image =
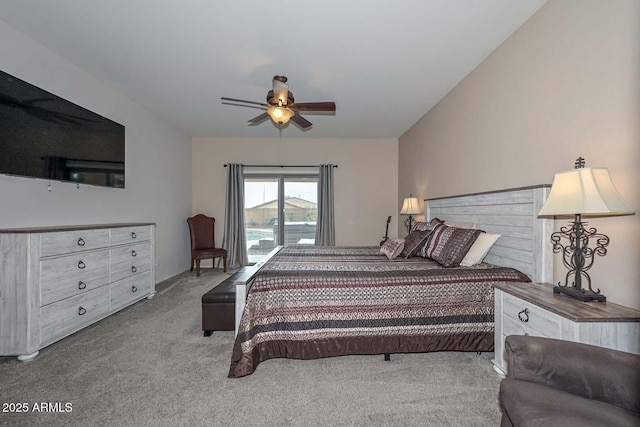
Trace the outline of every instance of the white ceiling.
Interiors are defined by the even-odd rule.
[[[336,101],[336,115],[304,114],[314,125],[304,132],[291,123],[282,130],[282,137],[361,138],[397,138],[407,130],[547,1],[538,0],[282,0],[275,2],[259,0],[1,0],[0,19],[102,80],[192,136],[243,137],[276,137],[279,129],[268,120],[257,126],[248,126],[246,121],[262,112],[256,109],[222,105],[219,98],[223,96],[263,102],[275,74],[286,75],[297,102]]]

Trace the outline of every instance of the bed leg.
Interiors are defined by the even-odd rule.
[[[203,334],[204,337],[208,337],[212,335],[213,331],[211,330],[205,330]]]
[[[390,361],[390,353],[384,353],[384,360],[386,361]]]
[[[477,355],[481,355],[483,353],[481,351],[477,351],[476,353]]]

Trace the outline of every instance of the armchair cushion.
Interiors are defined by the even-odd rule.
[[[500,385],[500,401],[504,412],[507,416],[502,418],[502,426],[534,427],[545,426],[580,427],[625,426],[637,426],[639,421],[638,414],[631,412],[610,404],[586,398],[532,382],[516,380],[508,378],[503,380]]]
[[[600,400],[636,412],[640,413],[640,355],[633,354],[575,342],[543,338],[513,335],[506,338],[505,345],[505,353],[509,377],[538,383],[590,399]]]
[[[555,425],[570,426],[613,425],[640,425],[640,355],[574,342],[544,338],[512,335],[505,339],[505,360],[507,364],[508,378],[502,381],[500,387],[500,401],[503,411],[502,425],[526,426]]]

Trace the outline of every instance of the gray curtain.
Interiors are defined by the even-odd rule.
[[[225,223],[223,241],[222,246],[227,250],[228,254],[227,260],[229,269],[244,266],[249,264],[245,236],[244,205],[244,185],[243,166],[240,164],[228,164],[227,168],[225,208]]]
[[[334,165],[330,164],[321,164],[319,171],[318,194],[318,212],[316,234],[315,238],[317,246],[335,246],[335,233],[334,210],[334,194],[333,196],[334,182],[333,173],[334,169]]]

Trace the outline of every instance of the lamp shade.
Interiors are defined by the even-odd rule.
[[[624,201],[613,184],[607,168],[597,168],[585,167],[568,171],[556,173],[549,196],[539,214],[541,216],[559,216],[579,214],[597,216],[635,214],[634,210]]]
[[[401,209],[400,214],[407,214],[412,215],[421,214],[422,212],[419,206],[418,199],[414,197],[410,197],[404,199],[403,205]]]

